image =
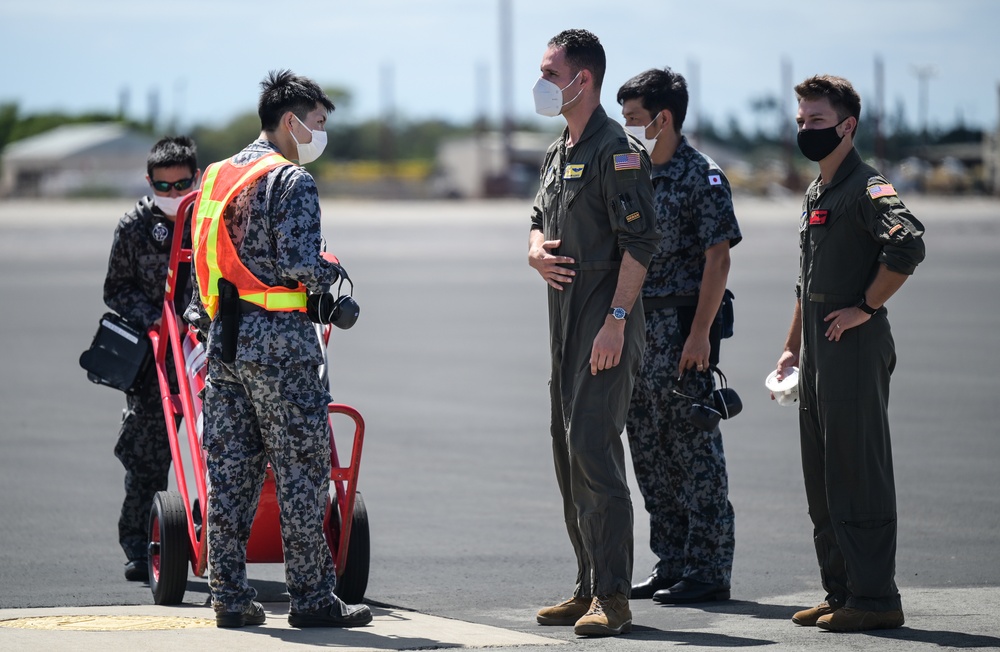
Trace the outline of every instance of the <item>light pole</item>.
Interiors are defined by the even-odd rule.
[[[913,65],[912,69],[918,80],[918,113],[921,132],[921,142],[926,145],[928,134],[928,88],[930,78],[936,76],[937,70],[933,65],[923,65],[921,66]]]

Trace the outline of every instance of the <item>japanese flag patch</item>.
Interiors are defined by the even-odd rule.
[[[722,179],[720,174],[709,174],[708,177],[708,181],[710,185],[715,186],[722,184]]]

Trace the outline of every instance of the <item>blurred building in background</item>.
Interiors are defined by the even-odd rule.
[[[34,136],[11,143],[3,151],[0,178],[0,197],[35,197],[40,198],[79,197],[133,196],[148,192],[148,185],[145,181],[146,159],[155,141],[153,137],[117,123],[94,123],[90,124],[67,124]]]

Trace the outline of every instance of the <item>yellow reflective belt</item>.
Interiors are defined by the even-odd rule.
[[[304,308],[307,304],[307,294],[302,291],[289,290],[288,291],[271,294],[264,292],[241,294],[240,298],[244,300],[255,304],[261,306],[267,310],[282,310]]]

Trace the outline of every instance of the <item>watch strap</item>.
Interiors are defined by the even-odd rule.
[[[870,316],[874,316],[878,309],[872,307],[866,302],[866,298],[863,296],[855,306]]]

